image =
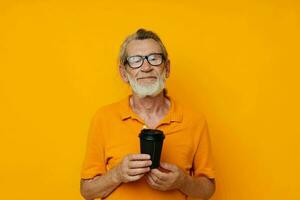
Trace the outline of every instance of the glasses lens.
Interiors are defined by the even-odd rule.
[[[128,60],[129,65],[134,68],[136,68],[140,66],[142,62],[143,58],[140,56],[130,56],[132,57],[128,57],[127,62]]]
[[[163,60],[163,58],[161,54],[152,54],[148,56],[148,62],[152,65],[156,66],[161,64]]]

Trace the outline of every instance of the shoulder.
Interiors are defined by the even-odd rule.
[[[123,101],[124,100],[120,100],[107,104],[103,105],[97,108],[94,114],[93,118],[99,120],[107,119],[111,119],[113,117],[118,117],[120,114],[121,105]]]
[[[190,120],[195,120],[199,121],[206,120],[206,117],[204,113],[201,109],[197,107],[197,108],[192,105],[188,104],[189,103],[184,103],[180,101],[176,100],[172,100],[174,101],[177,108],[179,110],[182,112],[184,118],[186,118]]]
[[[204,112],[199,106],[195,106],[190,104],[181,102],[176,100],[175,104],[176,108],[176,110],[181,112],[182,116],[181,126],[184,127],[185,133],[186,134],[194,140],[194,145],[197,146],[203,135],[207,135],[209,132],[209,130],[206,116]]]
[[[203,127],[207,125],[207,119],[205,113],[201,109],[197,107],[197,108],[192,105],[186,103],[182,103],[182,102],[176,100],[176,102],[175,103],[177,108],[182,114],[183,123],[192,126],[198,126]]]

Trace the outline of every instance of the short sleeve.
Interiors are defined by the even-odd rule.
[[[84,179],[88,179],[93,178],[97,175],[101,175],[101,174],[105,173],[106,169],[105,164],[104,140],[104,138],[103,134],[101,130],[102,129],[101,124],[104,124],[103,123],[100,119],[100,113],[96,112],[90,124],[87,140],[85,157],[84,160],[81,173],[81,178]]]
[[[193,172],[194,176],[197,176],[204,175],[211,179],[215,178],[215,172],[213,160],[212,150],[211,143],[207,122],[205,119],[204,123],[199,140],[199,141],[194,158],[193,165]]]

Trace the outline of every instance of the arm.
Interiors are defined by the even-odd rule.
[[[147,172],[151,170],[149,167],[152,163],[151,164],[150,156],[146,154],[131,154],[124,157],[120,164],[108,171],[104,174],[100,176],[97,176],[92,179],[86,179],[88,180],[81,179],[81,184],[80,188],[81,194],[86,200],[92,200],[95,198],[105,198],[118,187],[121,183],[125,183],[138,180]]]
[[[96,198],[100,197],[101,199],[109,195],[112,191],[118,187],[121,183],[120,179],[118,179],[116,172],[116,168],[113,168],[106,173],[102,175],[94,177],[93,179],[81,179],[80,186],[81,195],[87,200],[92,200]]]
[[[158,169],[152,169],[150,173],[147,173],[146,180],[151,187],[158,190],[165,191],[175,189],[179,190],[188,196],[200,198],[207,200],[213,195],[215,189],[214,178],[212,181],[205,176],[200,176],[194,177],[189,175],[185,173],[177,166],[169,163],[161,162],[161,167],[165,170],[167,170],[167,172],[162,171]]]
[[[205,176],[193,177],[189,175],[185,175],[185,177],[179,189],[181,191],[185,194],[192,197],[196,197],[204,199],[209,199],[214,194],[215,190],[215,181],[214,179],[210,179]]]

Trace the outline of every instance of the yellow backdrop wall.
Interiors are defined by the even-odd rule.
[[[80,1],[67,1],[33,0],[9,1],[1,0],[0,5],[0,143],[0,199],[81,199],[79,191],[79,175],[85,151],[87,131],[92,116],[98,107],[120,99],[129,93],[128,87],[120,80],[117,68],[117,59],[119,47],[124,37],[141,27],[153,30],[158,33],[166,44],[171,60],[171,76],[167,84],[170,95],[203,111],[207,117],[209,122],[217,173],[217,190],[212,200],[265,200],[300,199],[299,176],[300,165],[299,134],[299,70],[299,40],[300,10],[299,1],[293,0],[279,1],[275,0],[247,1],[232,0],[198,1],[194,0],[178,1],[98,1],[94,0]]]

